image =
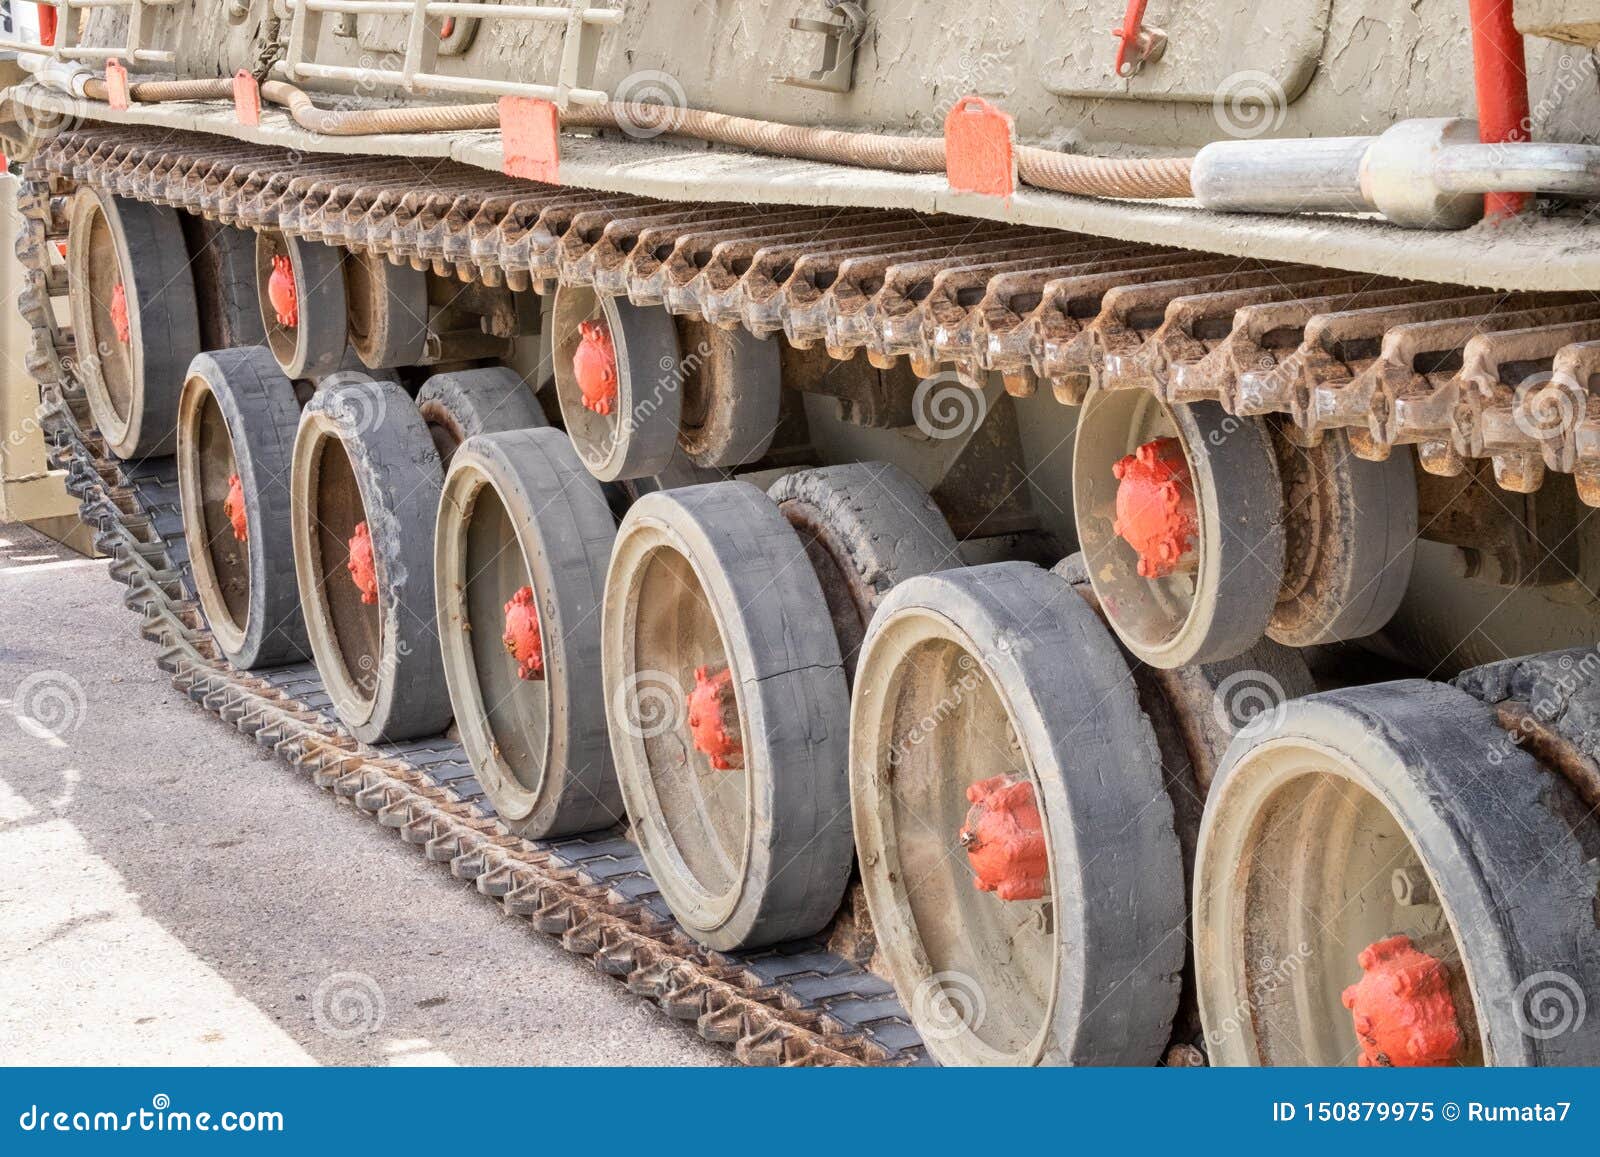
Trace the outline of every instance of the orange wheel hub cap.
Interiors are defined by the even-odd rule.
[[[974,885],[979,891],[994,892],[1002,901],[1043,899],[1048,879],[1048,857],[1041,820],[1031,783],[1002,774],[970,784],[966,792],[971,807],[958,836],[974,872]]]
[[[695,685],[688,697],[688,725],[695,748],[708,757],[711,766],[718,770],[743,769],[743,752],[739,735],[736,696],[733,689],[731,668],[722,667],[713,672],[710,667],[702,666],[695,671]]]
[[[279,325],[289,328],[298,327],[298,303],[292,264],[289,257],[283,253],[272,257],[272,270],[268,282],[268,297]]]
[[[1198,519],[1192,480],[1182,447],[1177,438],[1163,437],[1146,443],[1114,464],[1113,473],[1119,481],[1113,530],[1138,553],[1137,573],[1146,578],[1162,578],[1194,562],[1193,551],[1197,535]]]
[[[517,661],[519,678],[526,680],[539,680],[544,678],[544,662],[539,618],[531,587],[525,585],[504,605],[505,627],[502,639],[508,653]]]
[[[243,542],[247,540],[247,515],[241,481],[237,473],[229,477],[229,488],[223,504],[224,513],[231,523],[233,534],[237,541]]]
[[[355,585],[361,593],[363,603],[370,605],[377,604],[378,583],[375,568],[373,545],[368,526],[364,521],[357,524],[348,544],[349,554],[347,568]]]
[[[613,341],[605,324],[598,321],[585,321],[580,324],[581,341],[573,356],[573,368],[581,392],[583,407],[605,417],[613,412],[618,396],[618,377],[616,355]]]
[[[120,343],[127,345],[131,339],[131,331],[126,294],[124,284],[120,282],[113,287],[109,311],[111,320],[117,337]]]
[[[1359,954],[1358,961],[1365,974],[1359,982],[1343,990],[1342,1003],[1351,1011],[1361,1052],[1361,1066],[1427,1067],[1448,1066],[1460,1056],[1463,1035],[1449,988],[1450,973],[1445,963],[1416,949],[1407,935],[1396,935],[1370,945]]]

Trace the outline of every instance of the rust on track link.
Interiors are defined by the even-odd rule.
[[[972,386],[997,372],[1013,394],[1028,395],[1046,383],[1064,403],[1077,404],[1092,387],[1147,389],[1170,402],[1215,401],[1236,416],[1287,414],[1285,429],[1306,446],[1334,428],[1348,430],[1357,455],[1381,461],[1398,445],[1415,445],[1423,469],[1444,476],[1460,475],[1469,459],[1491,459],[1498,484],[1516,493],[1537,490],[1547,470],[1574,474],[1582,501],[1600,506],[1600,377],[1600,298],[1580,293],[1500,293],[1294,264],[1262,262],[1056,231],[900,211],[682,203],[536,184],[453,163],[366,156],[306,156],[222,138],[129,126],[92,126],[62,133],[44,144],[30,167],[247,228],[275,229],[456,277],[520,289],[582,284],[647,305],[850,357],[860,352],[882,368],[905,356],[923,377],[946,367]]]

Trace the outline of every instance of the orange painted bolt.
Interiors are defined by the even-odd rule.
[[[966,795],[971,805],[958,837],[974,872],[974,887],[1008,901],[1041,899],[1046,893],[1048,877],[1048,857],[1041,819],[1031,782],[1000,774],[969,785]]]
[[[119,342],[125,345],[131,341],[131,329],[125,287],[120,281],[113,287],[109,311],[115,332]]]
[[[298,302],[291,259],[285,254],[275,254],[272,259],[272,270],[268,282],[268,297],[278,324],[284,327],[293,328],[298,326]]]
[[[373,545],[368,526],[364,521],[357,524],[348,544],[349,554],[347,567],[352,579],[360,593],[364,604],[373,605],[377,603],[378,582],[376,574]]]
[[[502,639],[508,653],[517,661],[519,678],[525,680],[540,680],[544,678],[544,661],[539,617],[531,586],[524,585],[504,606],[505,628]]]
[[[585,321],[580,324],[581,341],[573,357],[573,368],[582,397],[582,404],[586,409],[603,416],[613,413],[618,395],[618,374],[615,347],[606,325],[598,321]]]
[[[695,670],[695,685],[688,697],[688,725],[695,748],[708,757],[711,766],[718,771],[743,768],[743,752],[739,734],[736,697],[733,689],[731,668],[721,667],[714,672],[706,665]]]
[[[241,480],[237,473],[229,477],[229,488],[223,504],[224,513],[231,523],[233,534],[237,541],[243,542],[247,540],[247,515]]]
[[[1355,1032],[1362,1051],[1360,1066],[1433,1067],[1452,1065],[1461,1055],[1463,1036],[1449,987],[1450,976],[1447,964],[1418,950],[1403,933],[1371,944],[1357,957],[1364,974],[1359,982],[1344,989],[1341,1002],[1352,1012]]]
[[[1198,530],[1198,517],[1192,480],[1182,446],[1176,438],[1166,437],[1148,441],[1113,465],[1113,474],[1119,481],[1113,530],[1138,553],[1137,573],[1146,578],[1160,578],[1194,563],[1193,552]]]

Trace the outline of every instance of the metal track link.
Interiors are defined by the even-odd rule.
[[[845,358],[860,352],[882,368],[905,356],[922,377],[946,368],[974,387],[993,371],[1013,394],[1030,395],[1044,382],[1064,403],[1077,404],[1091,388],[1143,388],[1173,402],[1216,401],[1236,416],[1288,414],[1296,440],[1314,445],[1327,430],[1349,429],[1357,455],[1380,461],[1397,445],[1415,445],[1424,470],[1458,476],[1469,459],[1491,459],[1498,484],[1517,493],[1537,490],[1547,469],[1574,475],[1583,502],[1600,507],[1600,304],[1589,294],[1501,294],[1296,265],[1272,264],[1054,231],[892,211],[681,203],[535,184],[456,164],[366,157],[302,158],[282,149],[128,126],[94,126],[65,133],[45,144],[34,164],[51,173],[253,229],[275,229],[456,277],[520,289],[582,284],[724,327],[741,327]]]
[[[142,634],[161,648],[159,664],[191,699],[372,817],[520,917],[678,1019],[693,1020],[702,1038],[732,1045],[739,1060],[752,1065],[926,1064],[926,1053],[887,981],[814,941],[743,954],[717,954],[700,949],[674,922],[635,849],[620,830],[552,841],[524,841],[502,829],[459,744],[445,737],[375,748],[359,744],[338,726],[314,666],[299,664],[261,672],[238,672],[224,661],[202,618],[190,577],[173,463],[169,457],[128,464],[112,458],[92,426],[80,388],[70,373],[70,340],[49,327],[48,297],[22,304],[36,341],[49,345],[63,371],[57,380],[41,379],[42,413],[53,465],[64,470],[85,524],[96,529],[96,547],[111,557],[111,575],[128,588],[123,602],[143,618]],[[49,215],[50,189],[40,181],[23,182],[24,228],[16,249],[31,277],[43,275],[62,220]]]

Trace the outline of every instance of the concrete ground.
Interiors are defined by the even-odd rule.
[[[83,560],[24,528],[0,525],[0,992],[0,1064],[706,1065],[731,1063],[730,1051],[710,1045],[480,895],[190,702],[170,686],[102,562]]]

